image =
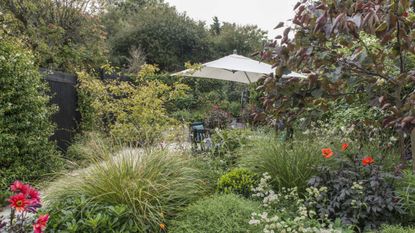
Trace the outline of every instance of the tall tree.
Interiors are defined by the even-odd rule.
[[[383,122],[384,127],[391,127],[397,130],[403,161],[405,157],[405,135],[414,134],[415,120],[415,68],[414,64],[415,42],[415,16],[409,0],[345,1],[328,0],[314,1],[299,1],[295,7],[294,26],[286,28],[283,34],[270,44],[261,54],[264,59],[268,59],[273,62],[276,69],[276,76],[265,78],[260,88],[265,95],[264,104],[273,117],[284,118],[287,122],[291,122],[306,111],[321,109],[325,102],[341,98],[351,101],[358,96],[364,95],[368,100],[367,105],[376,106],[384,110],[387,115]],[[307,80],[296,78],[281,78],[286,69],[297,70],[309,73]],[[295,37],[288,36],[291,30],[295,31]]]
[[[120,8],[114,8],[106,17],[114,17],[115,20],[105,20],[109,33],[109,40],[113,62],[119,65],[126,65],[129,54],[128,51],[133,47],[141,48],[146,55],[148,63],[158,64],[162,70],[175,70],[183,68],[184,63],[188,61],[199,62],[205,61],[209,55],[208,34],[203,23],[194,21],[184,14],[178,13],[175,8],[163,3],[152,3],[145,5],[133,12],[129,11],[127,12]],[[127,17],[121,18],[115,15],[125,13]]]
[[[220,34],[221,29],[221,25],[219,20],[217,16],[214,16],[213,18],[213,22],[210,29],[213,35],[217,35],[216,36]]]

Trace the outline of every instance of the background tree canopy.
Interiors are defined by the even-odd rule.
[[[97,14],[99,10],[98,6],[95,1],[75,0],[62,0],[58,1],[46,0],[31,1],[29,0],[0,0],[0,21],[4,26],[0,29],[1,33],[23,39],[29,47],[33,50],[36,60],[39,66],[56,70],[71,71],[78,69],[99,67],[104,62],[107,55],[106,42],[105,44],[106,34]]]
[[[240,54],[247,55],[262,48],[263,44],[266,39],[266,33],[256,26],[239,26],[235,24],[227,23],[221,24],[216,16],[213,25],[207,27],[204,22],[196,21],[181,13],[178,13],[176,9],[163,2],[157,1],[129,1],[121,3],[114,4],[109,7],[108,13],[103,15],[103,21],[106,27],[108,34],[108,42],[110,49],[110,59],[114,64],[122,66],[128,66],[132,48],[140,48],[145,56],[147,63],[154,64],[158,64],[161,70],[172,71],[182,69],[185,62],[190,61],[200,63],[232,53],[235,48]]]

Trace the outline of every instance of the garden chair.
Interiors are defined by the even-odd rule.
[[[190,140],[192,144],[192,149],[197,150],[199,149],[203,151],[210,148],[211,145],[209,145],[210,139],[209,132],[205,127],[203,122],[195,122],[190,125]]]

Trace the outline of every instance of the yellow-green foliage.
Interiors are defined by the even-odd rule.
[[[189,87],[182,84],[174,84],[170,86],[156,80],[148,80],[145,76],[152,75],[159,70],[156,66],[145,65],[134,81],[107,80],[103,81],[84,72],[78,73],[79,85],[78,84],[80,109],[83,119],[84,129],[93,130],[100,130],[116,138],[121,143],[129,143],[143,145],[153,143],[156,138],[160,137],[165,128],[170,125],[176,122],[168,116],[165,106],[167,102],[185,95]]]

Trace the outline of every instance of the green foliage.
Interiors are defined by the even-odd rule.
[[[290,142],[278,142],[274,136],[266,136],[254,141],[252,146],[246,147],[240,151],[241,157],[240,163],[242,167],[246,167],[260,175],[267,172],[272,178],[271,183],[275,190],[281,190],[283,187],[288,188],[298,187],[299,192],[304,192],[308,179],[317,174],[316,168],[322,162],[322,156],[318,152],[320,148],[314,141],[301,140]]]
[[[250,56],[254,52],[256,52],[262,49],[265,41],[266,41],[266,32],[262,30],[256,25],[246,25],[242,26],[232,23],[223,22],[219,29],[219,33],[212,36],[212,47],[214,51],[215,56],[225,56],[230,54],[236,49],[237,53],[246,56]],[[217,25],[213,24],[211,29],[217,31]]]
[[[65,232],[124,232],[140,232],[140,229],[131,218],[134,213],[130,207],[124,204],[116,205],[108,205],[94,204],[83,196],[78,196],[65,199],[48,209],[50,216],[51,216],[48,225],[48,229],[61,230]]]
[[[278,192],[274,192],[269,184],[271,178],[267,173],[264,173],[258,186],[254,189],[255,193],[253,196],[259,198],[262,203],[260,212],[253,212],[249,224],[259,227],[265,232],[297,232],[301,233],[310,232],[353,232],[342,228],[338,221],[334,223],[329,222],[327,218],[316,218],[316,214],[314,210],[308,209],[305,204],[305,200],[300,197],[295,187],[289,189],[283,188]]]
[[[411,227],[404,227],[400,226],[386,225],[387,226],[383,226],[381,230],[378,232],[383,233],[415,233],[415,228]]]
[[[397,189],[398,194],[402,201],[403,207],[405,211],[406,215],[404,219],[405,220],[409,222],[415,222],[415,176],[412,171],[407,170],[403,172],[403,176],[397,183],[398,188]]]
[[[136,230],[132,232],[158,232],[160,223],[164,223],[177,213],[181,208],[198,199],[205,192],[199,170],[194,168],[192,160],[185,155],[169,153],[165,151],[145,151],[137,149],[127,149],[117,155],[110,156],[103,161],[99,160],[86,169],[76,171],[67,176],[62,178],[51,184],[49,189],[45,191],[45,199],[47,208],[56,213],[53,220],[54,230],[67,230],[67,224],[78,225],[82,229],[93,230],[94,226],[98,227],[101,220],[106,227],[112,219],[106,219],[112,215],[108,215],[108,210],[101,213],[101,210],[117,207],[125,207],[125,217],[119,219],[118,226],[123,226]],[[78,206],[79,201],[86,202],[87,210],[92,214],[84,218],[83,208]],[[61,207],[66,203],[73,203],[62,210]],[[74,219],[67,215],[73,215]],[[92,218],[91,222],[86,220]]]
[[[249,170],[245,168],[235,168],[230,171],[222,176],[219,180],[217,188],[218,192],[227,194],[232,193],[241,195],[248,198],[252,195],[252,188],[256,186],[257,182],[257,178],[256,174]]]
[[[107,50],[105,42],[106,34],[101,25],[97,12],[96,6],[92,1],[74,0],[64,0],[60,1],[46,0],[30,1],[32,0],[0,0],[0,7],[0,22],[3,26],[0,34],[12,35],[23,39],[34,52],[36,55],[34,59],[39,66],[56,70],[74,71],[80,68],[90,69],[99,67],[105,60],[107,54]]]
[[[197,233],[201,232],[208,233],[226,233],[231,232],[235,233],[250,232],[260,232],[262,231],[249,230],[253,228],[249,226],[247,220],[250,216],[252,212],[258,211],[259,204],[255,202],[247,200],[232,194],[220,195],[211,197],[197,202],[187,207],[171,224],[168,231],[178,233]]]
[[[49,105],[49,98],[47,95],[47,87],[45,82],[39,73],[37,68],[33,63],[33,56],[22,47],[18,40],[1,39],[0,42],[0,189],[2,193],[14,180],[20,180],[33,182],[38,180],[47,174],[52,172],[60,167],[60,162],[59,155],[53,143],[48,140],[53,133],[54,128],[51,122],[51,115],[56,110]]]
[[[128,65],[130,56],[129,51],[133,48],[141,48],[146,55],[147,62],[153,64],[159,64],[162,70],[166,70],[170,71],[175,70],[182,69],[184,64],[189,61],[201,63],[227,55],[231,54],[235,48],[240,54],[248,55],[262,48],[263,43],[266,39],[266,33],[256,26],[250,25],[244,26],[228,23],[220,23],[218,18],[210,30],[206,27],[204,22],[193,20],[186,15],[178,12],[175,7],[170,6],[162,1],[125,1],[127,2],[109,7],[107,13],[103,15],[103,21],[109,35],[109,42],[111,50],[111,57],[113,62],[118,65]]]
[[[404,213],[398,196],[394,189],[393,183],[396,178],[391,174],[383,171],[382,167],[376,164],[364,164],[365,160],[360,158],[355,151],[349,151],[349,149],[344,153],[334,155],[334,160],[338,160],[337,166],[331,168],[322,166],[319,170],[318,175],[312,178],[308,182],[310,186],[307,190],[309,197],[308,204],[309,208],[315,208],[318,216],[323,217],[327,217],[333,220],[338,218],[344,225],[352,225],[355,229],[360,231],[374,229],[385,223],[390,223],[396,220],[398,216]]]
[[[118,143],[123,143],[138,145],[148,145],[154,143],[156,139],[160,138],[161,134],[170,124],[174,124],[174,119],[170,118],[166,110],[166,104],[186,94],[187,86],[174,83],[171,87],[156,80],[146,80],[144,76],[149,74],[143,71],[135,82],[112,80],[105,80],[103,81],[85,73],[78,73],[79,84],[78,88],[79,92],[79,99],[80,111],[83,118],[83,127],[87,130],[97,130],[106,134],[117,140]]]
[[[209,49],[207,41],[208,34],[202,23],[194,21],[184,14],[178,13],[174,7],[171,7],[164,3],[157,4],[147,4],[142,7],[138,7],[133,11],[124,9],[117,7],[110,8],[109,13],[104,17],[104,21],[107,26],[107,30],[111,31],[109,41],[113,62],[118,65],[122,65],[127,64],[127,59],[132,46],[139,47],[143,49],[146,55],[148,64],[159,64],[162,70],[177,70],[183,67],[184,63],[190,60],[198,62],[207,60],[209,53]],[[195,54],[194,51],[203,51],[205,52]]]
[[[367,2],[353,1],[343,1],[338,4],[334,1],[310,1],[302,1],[296,5],[293,25],[286,28],[283,35],[279,36],[265,48],[262,54],[264,59],[268,59],[276,68],[275,76],[264,79],[259,88],[264,94],[263,102],[271,119],[283,119],[289,128],[294,122],[307,117],[312,121],[316,118],[320,118],[322,112],[331,111],[333,101],[341,100],[352,106],[355,102],[362,103],[361,114],[368,109],[383,110],[376,123],[382,127],[394,129],[398,137],[401,160],[405,160],[406,155],[404,138],[405,134],[411,132],[415,126],[415,112],[414,103],[415,97],[413,75],[413,70],[415,46],[412,42],[415,37],[415,25],[411,24],[415,17],[412,4],[409,0],[385,2],[381,1],[372,4]],[[306,72],[309,76],[305,78],[292,77],[282,78],[287,69]],[[295,35],[290,37],[290,30],[295,30]]]
[[[223,129],[227,127],[231,120],[231,118],[230,113],[227,112],[223,110],[218,106],[213,106],[213,108],[209,111],[205,120],[206,127],[211,129],[220,128],[218,129]]]
[[[102,158],[101,154],[107,156],[115,151],[116,147],[117,146],[113,146],[111,140],[107,138],[99,132],[83,132],[77,135],[73,143],[69,146],[65,155],[65,158],[71,162],[67,165],[71,165],[75,168],[79,167],[84,167],[92,161]]]

